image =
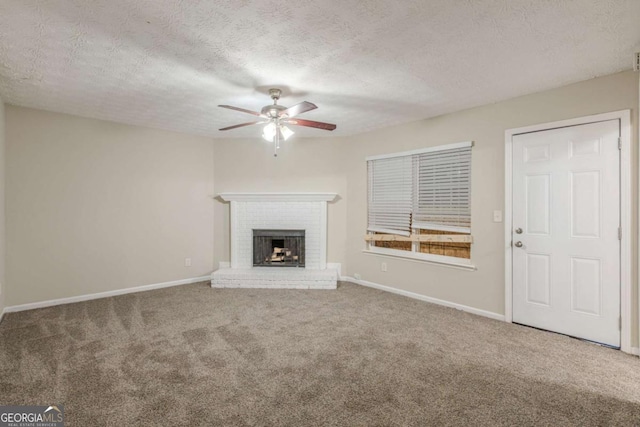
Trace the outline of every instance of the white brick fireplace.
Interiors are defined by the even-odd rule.
[[[218,195],[219,200],[230,203],[230,237],[231,241],[230,256],[230,266],[221,268],[212,274],[211,287],[284,288],[321,289],[336,289],[338,271],[334,268],[327,268],[327,203],[335,200],[337,193],[223,193]],[[253,267],[253,231],[262,229],[297,230],[305,230],[305,254],[306,260],[304,268],[279,267]]]

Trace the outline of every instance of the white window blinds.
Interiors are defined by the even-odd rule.
[[[412,195],[413,187],[412,158],[408,156],[386,158],[368,162],[368,231],[404,235],[409,236],[411,232],[411,215],[413,199]]]
[[[416,188],[413,211],[413,228],[470,233],[471,215],[470,207],[471,185],[471,146],[418,154],[414,156],[417,167]]]
[[[368,167],[368,231],[403,235],[409,236],[412,228],[470,233],[471,157],[472,142],[465,142],[392,155],[371,157],[367,159]]]

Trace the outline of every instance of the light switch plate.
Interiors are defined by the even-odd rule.
[[[497,223],[503,222],[502,221],[502,211],[498,210],[495,210],[493,213],[493,221]]]

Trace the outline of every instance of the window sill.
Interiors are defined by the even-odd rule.
[[[372,255],[404,259],[408,261],[429,263],[447,267],[471,271],[477,270],[476,266],[472,265],[470,260],[456,259],[457,258],[428,254],[410,252],[384,248],[371,248],[369,249],[364,249],[362,252],[367,255]]]

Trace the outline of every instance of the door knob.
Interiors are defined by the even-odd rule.
[[[523,243],[520,241],[516,241],[514,245],[519,248],[523,246]]]
[[[515,233],[520,234],[522,234],[523,231],[522,228],[516,228],[515,231]]]

